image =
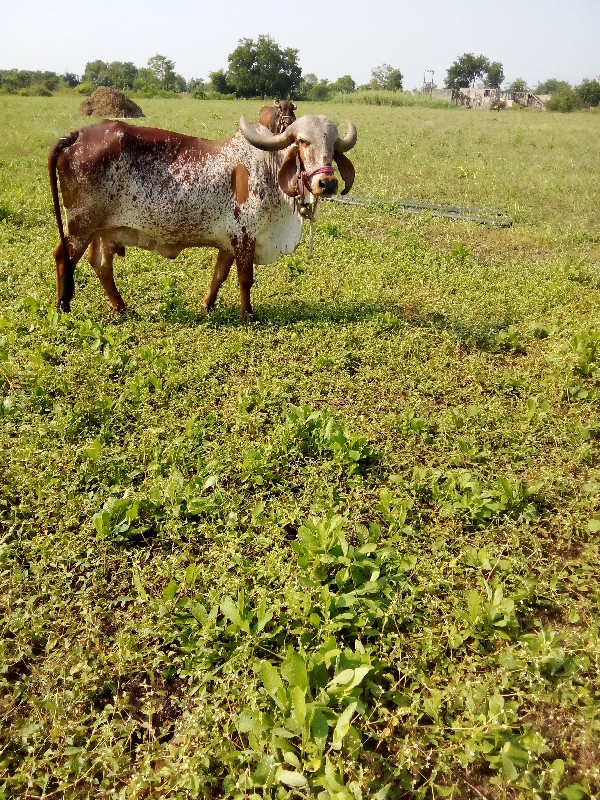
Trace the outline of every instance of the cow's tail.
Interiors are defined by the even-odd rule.
[[[57,277],[59,273],[59,262],[61,266],[57,289],[59,307],[68,311],[70,300],[74,293],[74,265],[65,236],[59,193],[57,171],[57,161],[64,149],[74,144],[79,135],[79,131],[74,131],[63,137],[58,141],[51,151],[48,158],[48,166],[53,207],[61,244],[55,253],[57,264]]]

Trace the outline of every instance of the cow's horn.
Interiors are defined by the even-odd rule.
[[[357,140],[357,129],[351,121],[347,121],[347,130],[345,138],[338,138],[334,145],[334,149],[339,152],[345,152],[353,148]]]
[[[244,136],[251,144],[260,149],[270,151],[280,150],[291,144],[294,140],[294,134],[289,128],[281,134],[261,133],[243,117],[241,117],[239,126],[241,131]]]

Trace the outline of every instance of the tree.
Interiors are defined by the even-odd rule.
[[[163,90],[169,90],[173,91],[178,89],[178,77],[174,70],[175,65],[173,61],[160,54],[157,54],[148,60],[147,65],[150,70],[155,74],[159,82],[160,86]]]
[[[82,81],[91,83],[95,87],[102,86],[111,86],[112,84],[108,69],[108,64],[100,60],[95,60],[86,64],[84,73],[82,77]]]
[[[67,87],[72,88],[79,84],[79,80],[78,76],[73,73],[67,72],[60,76],[59,77]]]
[[[372,70],[370,86],[375,89],[394,91],[402,91],[402,86],[403,76],[399,69],[394,68],[388,64],[382,64]]]
[[[242,97],[278,98],[290,96],[300,84],[301,70],[298,64],[298,51],[291,48],[282,50],[270,36],[260,35],[256,42],[249,38],[241,39],[238,46],[228,57],[229,67],[226,80],[234,89],[237,96]]]
[[[580,85],[576,87],[575,91],[581,99],[584,106],[589,107],[596,107],[600,105],[600,84],[599,80],[589,80],[585,79]]]
[[[161,88],[160,82],[155,73],[155,72],[148,68],[139,68],[136,77],[134,80],[133,87],[136,91],[148,90],[149,89],[156,90],[156,94]]]
[[[356,84],[350,75],[344,75],[337,79],[330,87],[331,91],[337,93],[353,93],[356,89]]]
[[[487,66],[485,84],[490,88],[494,88],[499,89],[505,77],[502,64],[499,62],[490,62]]]
[[[327,79],[322,79],[306,84],[304,94],[305,99],[315,101],[323,101],[328,99],[331,89],[331,85]]]
[[[466,53],[455,61],[447,71],[445,82],[446,87],[450,89],[458,89],[470,86],[474,86],[476,80],[484,77],[487,73],[491,63],[482,55],[476,56],[471,53]]]
[[[515,93],[524,92],[528,91],[528,86],[525,80],[521,78],[516,78],[508,87],[508,91]]]
[[[552,94],[562,90],[571,90],[572,88],[568,82],[559,80],[552,78],[538,84],[534,91],[538,94]]]
[[[234,93],[234,88],[229,84],[226,72],[223,70],[220,70],[209,73],[209,78],[214,92],[225,95]]]
[[[106,72],[111,82],[110,85],[121,90],[133,88],[134,82],[138,72],[137,67],[131,62],[119,62],[115,61],[107,65]]]

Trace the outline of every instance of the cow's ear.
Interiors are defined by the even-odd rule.
[[[345,185],[343,191],[339,194],[344,195],[348,193],[352,187],[355,176],[355,170],[351,161],[342,153],[334,151],[333,159],[336,163]]]
[[[299,167],[297,163],[298,147],[294,144],[290,149],[278,173],[278,182],[280,187],[285,194],[291,197],[296,195],[298,177],[299,175]]]

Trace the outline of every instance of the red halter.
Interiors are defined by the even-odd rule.
[[[335,174],[334,170],[331,165],[325,165],[325,166],[318,168],[309,174],[303,170],[300,171],[296,188],[296,197],[300,202],[301,206],[305,205],[304,198],[305,189],[310,193],[310,182],[313,177],[320,174],[331,176]]]

